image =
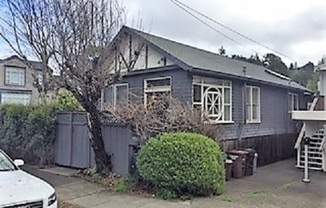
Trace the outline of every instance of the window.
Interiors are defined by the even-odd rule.
[[[104,89],[101,94],[102,94],[101,103],[101,107],[103,110],[103,104],[106,103],[110,103],[112,104],[114,109],[119,105],[125,105],[129,100],[129,87],[128,83],[123,83],[119,84],[116,84],[112,85],[107,88]]]
[[[127,104],[129,97],[128,84],[115,84],[113,87],[114,91],[113,94],[114,92],[113,100],[114,108],[119,105]]]
[[[260,122],[260,89],[259,87],[251,86],[246,86],[246,121],[250,123]]]
[[[200,78],[194,77],[193,88],[193,105],[194,109],[199,109],[206,113],[212,122],[232,122],[232,86],[231,81],[220,80],[214,79],[204,79],[204,80]]]
[[[298,94],[293,93],[289,93],[289,111],[298,110],[299,110],[299,105]]]
[[[31,94],[13,93],[2,93],[1,96],[1,103],[4,104],[18,104],[29,105],[30,103],[31,98]]]
[[[25,84],[25,69],[23,68],[10,66],[6,66],[5,69],[5,85],[9,85],[24,86]]]
[[[146,79],[144,81],[144,103],[147,108],[152,107],[150,108],[155,108],[157,104],[158,105],[162,105],[164,107],[162,108],[167,108],[169,104],[169,100],[163,100],[171,95],[171,77],[158,77],[160,78]]]
[[[40,70],[39,72],[36,72],[36,77],[38,81],[39,85],[41,85],[42,87],[43,83],[43,74]]]

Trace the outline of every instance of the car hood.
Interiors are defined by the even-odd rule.
[[[42,200],[47,199],[50,195],[54,193],[54,190],[51,185],[42,180],[35,177],[21,170],[13,171],[0,172],[0,205],[10,205],[20,203],[25,203]]]

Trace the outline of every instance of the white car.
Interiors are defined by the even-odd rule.
[[[1,149],[0,151],[0,207],[3,208],[57,208],[57,200],[54,188],[50,185],[44,181],[25,172],[17,167],[24,165],[24,160],[16,160],[12,161]]]

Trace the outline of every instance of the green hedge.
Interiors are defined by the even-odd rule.
[[[55,108],[52,106],[47,106],[43,105],[39,106],[27,106],[11,104],[12,105],[0,105],[0,148],[7,152],[12,158],[23,158],[26,163],[40,165],[49,164],[53,162],[53,147],[55,139]]]
[[[63,91],[59,91],[56,98],[56,104],[55,102],[56,108],[60,111],[68,111],[83,110],[83,108],[79,102],[77,100],[72,93],[66,90],[61,90]]]
[[[152,139],[141,149],[137,158],[137,167],[140,175],[145,182],[160,192],[167,190],[177,196],[185,195],[200,196],[205,196],[223,193],[225,182],[225,173],[222,153],[218,145],[213,140],[201,135],[192,133],[167,133]]]

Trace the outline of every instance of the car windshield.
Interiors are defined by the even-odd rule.
[[[17,168],[9,159],[4,153],[0,151],[0,171],[12,171],[17,170]]]

